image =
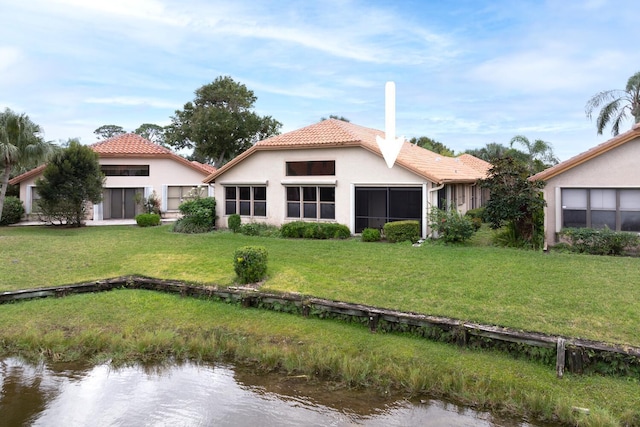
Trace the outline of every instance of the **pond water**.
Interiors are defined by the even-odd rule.
[[[414,402],[383,397],[366,391],[332,390],[328,384],[311,383],[304,377],[286,377],[279,375],[256,375],[249,371],[228,365],[202,365],[188,363],[165,366],[114,368],[108,365],[86,366],[57,364],[36,366],[11,358],[0,361],[0,426],[295,426],[488,426],[523,427],[532,425],[524,422],[495,418],[491,414],[478,412],[449,403],[433,400]]]

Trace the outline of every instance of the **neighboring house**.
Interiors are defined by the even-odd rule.
[[[240,214],[244,222],[256,221],[277,225],[296,220],[342,223],[349,226],[352,233],[359,233],[365,228],[381,228],[386,222],[411,219],[420,221],[423,236],[427,235],[428,212],[431,206],[445,208],[454,207],[463,213],[484,203],[487,193],[476,185],[478,180],[486,177],[490,164],[467,154],[456,158],[445,157],[409,143],[405,142],[393,168],[387,167],[376,141],[376,136],[385,137],[384,132],[333,119],[329,119],[303,128],[261,141],[226,164],[206,178],[204,182],[213,185],[222,225],[231,214]]]
[[[640,168],[637,163],[640,158],[640,125],[635,125],[632,129],[570,159],[545,170],[531,177],[530,180],[541,180],[547,182],[543,192],[547,205],[545,209],[545,237],[547,244],[552,245],[559,241],[558,234],[563,228],[578,227],[603,228],[607,225],[611,230],[622,231],[640,232]]]
[[[168,217],[177,216],[179,205],[187,194],[195,187],[201,187],[204,196],[211,195],[202,180],[216,170],[214,167],[187,160],[168,149],[153,143],[135,134],[123,134],[91,145],[90,148],[99,155],[99,162],[105,178],[103,201],[91,208],[88,219],[100,220],[134,218],[143,208],[135,201],[139,196],[149,197],[154,191],[161,200],[161,209]],[[34,169],[12,179],[11,184],[20,184],[20,199],[23,201],[28,218],[37,218],[37,203],[38,195],[35,189],[35,181],[41,177],[46,165],[42,165]]]

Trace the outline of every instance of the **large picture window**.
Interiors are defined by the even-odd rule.
[[[607,227],[612,230],[621,231],[640,231],[640,189],[603,189],[596,188],[592,189],[562,189],[562,228],[577,227],[602,228]]]
[[[286,176],[331,176],[335,175],[335,161],[296,161],[294,162],[286,162]]]
[[[422,226],[422,191],[420,187],[356,187],[355,192],[356,226],[355,232],[359,233],[366,228],[382,228],[386,222],[405,220],[418,220]]]
[[[266,217],[266,187],[262,186],[225,186],[225,215],[238,214],[242,216],[251,216]]]
[[[286,188],[287,204],[287,218],[318,219],[335,219],[335,187],[309,186],[290,186]]]

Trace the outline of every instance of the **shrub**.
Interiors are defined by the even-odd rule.
[[[240,283],[244,284],[257,282],[265,278],[267,269],[267,251],[265,247],[259,246],[244,246],[236,250],[234,254],[234,269]]]
[[[384,226],[384,234],[387,240],[391,243],[410,241],[415,244],[420,237],[420,223],[415,220],[406,220],[402,221],[387,222]]]
[[[350,237],[351,235],[349,228],[345,225],[334,223],[321,223],[296,221],[294,222],[284,224],[281,228],[282,237],[293,238],[324,239],[330,239],[334,238],[339,239],[344,239]]]
[[[380,241],[381,237],[380,231],[378,229],[370,228],[365,228],[362,232],[362,241],[365,242],[376,242]]]
[[[140,214],[135,217],[136,222],[138,226],[143,227],[157,226],[160,225],[161,221],[160,215],[155,213],[143,213],[145,214]]]
[[[272,237],[280,237],[280,230],[278,227],[265,223],[251,222],[240,226],[239,231],[240,233],[251,236]]]
[[[640,237],[637,233],[621,232],[617,232],[610,230],[607,226],[603,229],[583,228],[568,228],[561,231],[560,236],[565,237],[569,242],[573,251],[580,253],[584,253],[596,255],[622,255],[625,250],[640,246]]]
[[[468,210],[465,214],[465,216],[466,216],[473,219],[474,218],[480,219],[481,222],[485,222],[485,218],[484,217],[485,213],[485,209],[486,208],[482,207],[481,208],[477,208]]]
[[[241,225],[241,218],[239,214],[233,214],[229,216],[228,221],[228,228],[232,230],[234,233],[238,233],[240,231]]]
[[[471,238],[477,230],[473,222],[472,218],[461,214],[455,209],[446,210],[434,208],[429,212],[429,220],[431,229],[439,234],[437,236],[447,243],[461,243]],[[474,218],[476,220],[481,224],[480,219]]]
[[[25,212],[22,202],[19,198],[11,196],[5,197],[5,199],[1,217],[0,218],[0,225],[6,225],[18,223],[21,219]]]
[[[211,231],[215,228],[216,214],[216,200],[212,197],[198,197],[184,202],[178,208],[184,216],[174,223],[173,232],[190,233],[202,233]]]

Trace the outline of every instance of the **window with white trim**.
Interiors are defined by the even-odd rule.
[[[225,215],[238,214],[242,216],[249,216],[266,217],[266,186],[225,186]]]
[[[206,197],[206,187],[184,186],[167,186],[167,210],[172,211],[177,211],[182,203],[190,198],[197,197]]]
[[[287,206],[287,218],[316,219],[335,219],[335,187],[325,186],[286,186]]]

